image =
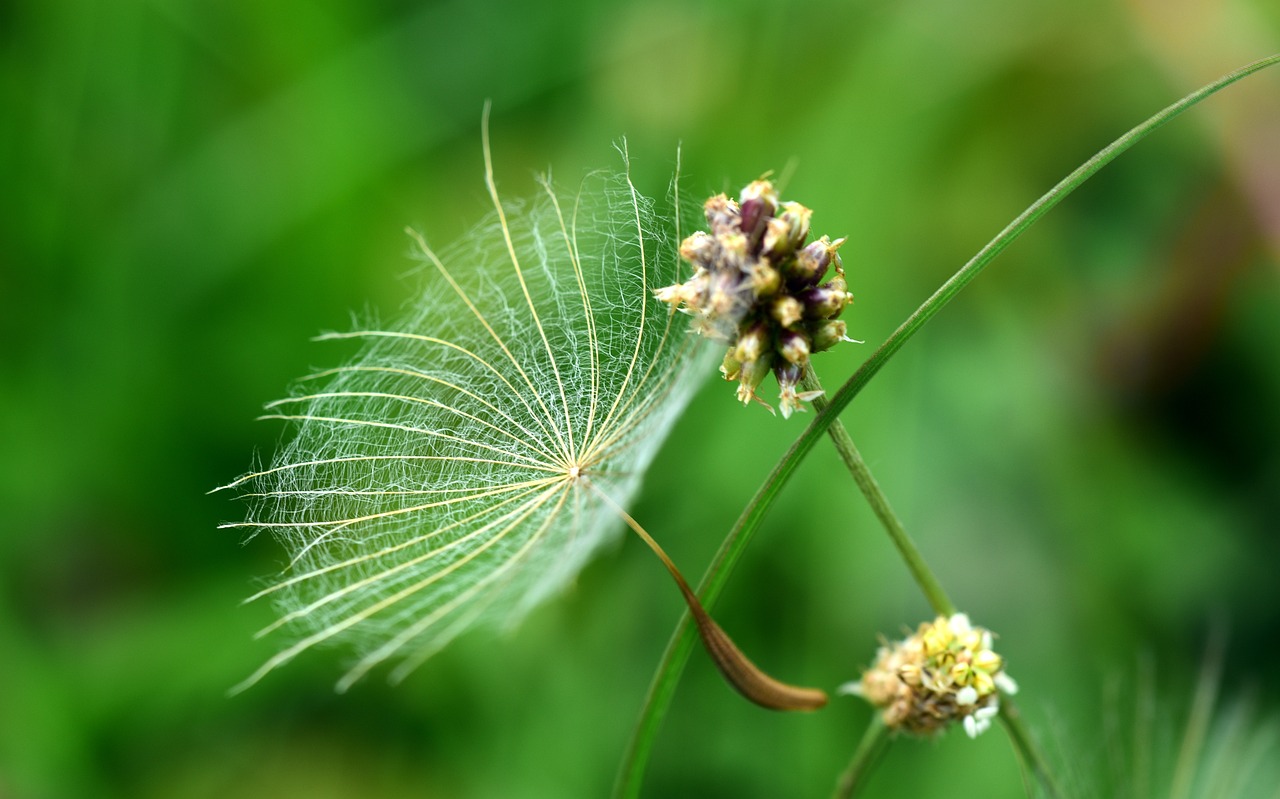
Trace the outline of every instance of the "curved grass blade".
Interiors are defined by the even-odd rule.
[[[711,607],[753,534],[783,486],[806,455],[858,393],[903,345],[999,254],[1033,224],[1090,177],[1148,134],[1227,86],[1280,61],[1280,53],[1250,63],[1194,91],[1131,129],[1068,175],[1011,222],[906,319],[830,399],[829,406],[818,414],[774,467],[723,542],[697,589],[705,608]],[[688,612],[678,624],[656,670],[614,786],[614,797],[637,797],[648,758],[681,673],[697,638]]]

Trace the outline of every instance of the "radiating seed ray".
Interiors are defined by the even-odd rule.
[[[432,634],[431,638],[393,668],[387,677],[389,684],[394,686],[403,681],[407,676],[446,646],[452,639],[475,623],[493,604],[498,598],[496,592],[491,592],[488,596],[474,603],[469,612],[460,616],[445,628]],[[355,682],[345,682],[345,674],[344,680],[334,687],[336,692],[344,692]],[[366,669],[360,676],[368,673]]]
[[[396,684],[424,662],[461,631],[468,627],[495,602],[501,589],[496,588],[488,592],[488,596],[475,602],[469,613],[464,614],[443,630],[433,635],[429,643],[421,649],[407,657],[390,672],[388,679],[392,684]],[[514,567],[532,550],[533,542],[531,546],[514,556],[501,584],[506,585],[515,577]],[[540,537],[559,514],[567,496],[562,496],[555,510],[550,514],[542,529],[535,536]],[[575,489],[577,480],[565,485],[577,499],[581,500],[582,492]],[[570,527],[571,539],[577,528]]]
[[[424,239],[415,232],[411,231],[420,249],[431,262],[511,362],[528,386],[536,402],[542,410],[546,425],[540,424],[557,443],[563,459],[567,462],[572,460],[569,447],[552,414],[525,370],[508,348],[505,342],[470,298],[436,254],[429,247]],[[537,420],[537,414],[529,407],[530,414]]]
[[[379,600],[307,637],[278,653],[268,660],[244,681],[233,688],[231,693],[237,693],[255,683],[268,673],[292,659],[302,652],[338,634],[411,596],[452,573],[489,548],[542,504],[532,501],[530,507],[502,533],[490,539],[479,549],[462,559],[416,583]],[[561,488],[557,486],[540,495],[547,499]]]
[[[608,435],[591,443],[582,457],[583,465],[592,464],[609,457],[615,457],[622,451],[615,448],[617,443],[625,438],[646,419],[652,411],[661,407],[677,384],[676,377],[686,352],[696,348],[699,344],[691,339],[685,339],[675,358],[665,368],[654,388],[645,394],[639,406],[613,426]]]
[[[645,240],[638,193],[631,179],[629,155],[625,138],[619,147],[624,163],[626,184],[629,190],[636,228],[637,240],[636,250],[640,268],[640,304],[639,325],[636,334],[636,345],[622,383],[602,425],[607,427],[612,420],[618,404],[625,395],[641,351],[647,319],[647,295],[650,289],[649,283],[647,257],[645,251]]]
[[[684,238],[681,231],[681,222],[683,211],[680,199],[679,189],[682,164],[682,143],[677,142],[676,161],[674,174],[671,186],[672,187],[674,211],[673,216],[674,237],[673,241],[677,243],[683,242]]]
[[[263,492],[248,492],[240,495],[244,497],[298,497],[321,496],[419,496],[441,494],[453,494],[463,492],[473,492],[477,489],[473,486],[456,488],[383,490],[331,488],[298,490],[279,490]],[[542,482],[561,478],[553,477],[531,482]],[[512,484],[502,484],[507,488]]]
[[[431,437],[436,437],[487,450],[527,462],[523,464],[509,464],[521,468],[533,468],[548,471],[560,471],[554,466],[544,465],[526,455],[515,453],[484,443],[461,438],[443,432],[394,423],[306,414],[265,414],[258,417],[259,420],[275,419],[297,421],[316,421],[391,429]]]
[[[633,403],[639,399],[643,407],[654,394],[654,387],[646,385],[658,359],[652,359],[646,369],[644,374],[621,408],[616,410],[616,416],[624,420]],[[681,362],[684,351],[693,349],[697,344],[691,337],[682,338],[681,347],[673,361],[667,365],[664,374],[660,376],[656,387],[660,388],[666,379],[673,376],[672,369]],[[666,346],[672,330],[673,317],[669,315],[659,346],[659,351]],[[631,427],[623,420],[613,425],[616,429],[613,435],[616,437]],[[615,413],[611,408],[611,414]]]
[[[518,501],[539,489],[557,483],[563,482],[563,478],[545,478],[529,485],[529,490],[520,492],[493,505],[486,506],[477,512],[424,534],[412,537],[396,544],[385,547],[375,552],[363,554],[300,574],[270,585],[244,600],[242,604],[247,604],[299,583],[326,575],[342,569],[353,567],[369,561],[378,559],[417,545],[440,533],[459,528],[483,518],[509,503]]]
[[[521,505],[511,511],[456,539],[355,582],[349,584],[286,614],[258,632],[254,637],[262,637],[291,621],[307,616],[322,607],[368,586],[374,585],[397,573],[426,562],[444,553],[465,545],[469,541],[496,527],[506,520],[520,513],[525,506]],[[536,489],[531,489],[487,508],[481,518],[503,506],[535,493]],[[446,532],[455,526],[445,526],[420,537],[417,541],[422,542]],[[537,502],[536,498],[528,503]]]
[[[367,330],[342,333],[333,332],[314,337],[316,341],[336,340],[353,338],[378,337],[409,339],[451,348],[473,360],[497,377],[512,393],[549,437],[558,440],[558,436],[545,426],[522,392],[516,389],[503,373],[485,359],[467,348],[453,342],[431,336],[397,331],[371,331]],[[410,234],[415,240],[426,256],[433,261],[457,292],[462,292],[447,271],[427,246],[425,240],[416,231],[408,230]],[[509,358],[515,363],[514,358],[492,331],[481,315],[480,320]],[[534,398],[542,404],[537,391],[517,363],[515,364],[527,383]],[[464,301],[478,316],[478,312],[463,292]]]
[[[337,533],[365,522],[380,518],[390,518],[409,515],[427,510],[433,507],[443,507],[450,504],[467,503],[474,501],[470,497],[392,510],[363,516],[353,517],[335,521],[293,523],[255,523],[257,527],[275,527],[279,529],[290,529],[325,528],[303,546],[291,559],[286,570],[294,568],[310,551],[323,543],[334,541]]]
[[[590,306],[589,292],[584,292],[584,303],[587,307],[586,318],[589,328],[589,350],[592,367],[591,374],[590,400],[588,422],[588,433],[583,436],[584,442],[588,440],[596,419],[601,377],[599,333],[595,323],[595,315]],[[577,255],[574,262],[581,266],[581,251],[578,244],[579,218],[584,190],[581,185],[575,198],[572,220],[571,250]]]
[[[513,490],[510,486],[504,485],[471,495],[444,500],[342,519],[292,522],[263,522],[259,521],[226,523],[220,525],[219,529],[243,527],[280,528],[320,528],[329,525],[344,527],[363,522],[415,513],[428,509],[468,502],[508,492]],[[561,478],[548,478],[552,482]]]
[[[389,461],[426,461],[469,462],[525,468],[530,468],[524,465],[484,458],[475,458],[466,456],[444,455],[367,455],[345,456],[310,460],[284,464],[244,475],[228,484],[212,489],[210,493],[238,487],[256,479],[295,469],[342,463]],[[545,471],[560,471],[548,467]]]
[[[592,432],[599,385],[599,363],[598,340],[594,315],[582,268],[576,241],[576,217],[578,204],[575,200],[575,237],[571,238],[566,225],[559,200],[551,186],[549,178],[543,175],[539,180],[551,202],[567,250],[583,304],[584,318],[587,328],[589,363],[591,386],[588,417],[585,430],[580,434],[583,442],[589,441]]]
[[[475,422],[509,438],[514,442],[530,449],[539,449],[535,444],[476,416],[433,399],[375,391],[332,391],[285,398],[268,403],[265,407],[271,409],[284,405],[329,398],[379,398],[426,405],[438,408]]]
[[[572,425],[572,416],[556,356],[551,347],[535,304],[530,294],[512,239],[505,212],[498,194],[493,172],[488,123],[490,104],[486,102],[482,118],[482,145],[485,167],[485,181],[501,226],[507,252],[532,318],[547,354],[549,364],[555,377],[563,407],[567,442],[567,460],[572,463],[575,447]]]
[[[323,378],[338,374],[359,372],[392,374],[410,377],[434,383],[455,391],[484,406],[525,435],[526,442],[550,458],[557,458],[555,454],[542,443],[539,437],[518,422],[505,412],[479,395],[449,381],[418,371],[382,366],[351,365],[325,370],[302,377],[300,381],[309,381]]]
[[[337,684],[337,691],[343,692],[372,668],[402,648],[442,617],[467,600],[479,590],[514,567],[538,542],[556,516],[567,495],[567,491],[563,491],[556,506],[526,543],[510,558],[488,575],[461,593],[452,600],[415,623],[359,661]],[[512,528],[508,528],[496,541]],[[485,545],[492,545],[493,540]]]

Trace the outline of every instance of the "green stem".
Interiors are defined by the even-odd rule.
[[[894,512],[887,498],[862,458],[846,428],[839,419],[834,419],[827,431],[835,447],[858,487],[880,521],[912,575],[936,614],[947,617],[956,613],[956,608]],[[822,389],[821,384],[810,366],[806,366],[803,382],[806,391]],[[820,396],[811,403],[818,412],[823,411],[828,404],[824,396]]]
[[[698,592],[706,608],[711,608],[734,566],[780,490],[794,472],[799,463],[849,403],[913,335],[1023,232],[1093,174],[1151,132],[1226,86],[1280,61],[1280,53],[1251,63],[1191,93],[1118,138],[1049,191],[1015,219],[917,309],[844,384],[777,463],[728,534],[704,576]],[[615,783],[615,797],[638,797],[645,766],[681,673],[696,639],[687,612],[669,641],[650,688]]]
[[[1034,738],[1026,726],[1018,709],[1010,698],[1002,696],[1000,702],[1000,719],[1018,754],[1024,770],[1024,774],[1028,774],[1040,784],[1051,799],[1059,799],[1062,795]]]
[[[873,718],[855,752],[837,784],[833,799],[851,799],[865,784],[879,759],[887,749],[889,741],[888,730],[877,713]]]
[[[949,617],[957,611],[891,508],[886,497],[860,455],[842,422],[837,418],[827,431],[857,484],[891,538],[916,581],[937,614]],[[1057,799],[1060,794],[1035,739],[1026,728],[1013,702],[1006,698],[1001,703],[1001,718],[1026,772],[1042,785],[1049,796]],[[804,378],[805,390],[820,390],[821,386],[815,373],[808,367]],[[842,789],[866,745],[865,738],[841,781]],[[813,404],[821,412],[826,404],[820,396]],[[850,791],[837,796],[852,796]]]

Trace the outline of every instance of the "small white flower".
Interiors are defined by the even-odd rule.
[[[972,628],[970,620],[967,614],[963,613],[956,613],[951,616],[949,620],[949,625],[953,634],[957,637],[964,635],[970,632]]]
[[[973,686],[965,686],[956,692],[955,697],[956,703],[961,706],[973,706],[978,700],[978,692]]]
[[[1015,680],[1006,673],[1002,671],[994,675],[994,680],[997,687],[1001,692],[1007,695],[1012,695],[1018,693],[1018,686]]]
[[[978,709],[964,718],[963,724],[966,733],[972,740],[991,726],[991,721],[998,713],[999,708],[997,702]]]
[[[863,696],[862,682],[860,681],[852,681],[841,684],[836,690],[837,695]]]

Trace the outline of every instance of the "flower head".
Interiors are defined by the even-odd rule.
[[[690,280],[656,290],[657,298],[694,316],[693,331],[728,345],[721,369],[726,380],[738,381],[738,397],[744,404],[755,401],[769,407],[755,392],[770,371],[778,379],[781,412],[785,418],[822,393],[797,390],[811,354],[829,349],[846,338],[847,326],[837,319],[851,300],[838,250],[845,240],[831,241],[826,235],[806,245],[813,211],[795,202],[781,202],[772,182],[758,179],[743,189],[737,202],[720,193],[703,205],[709,230],[695,232],[682,242],[680,256],[695,268]],[[833,277],[823,281],[829,270]]]
[[[992,648],[992,635],[988,630],[972,626],[966,614],[956,614],[921,624],[915,633],[903,640],[880,647],[874,665],[865,671],[860,681],[846,685],[842,692],[860,695],[881,710],[883,721],[891,729],[924,736],[939,733],[951,722],[960,721],[971,739],[986,730],[999,710],[999,693],[1016,694],[1017,685],[1004,671],[1003,659]]]

